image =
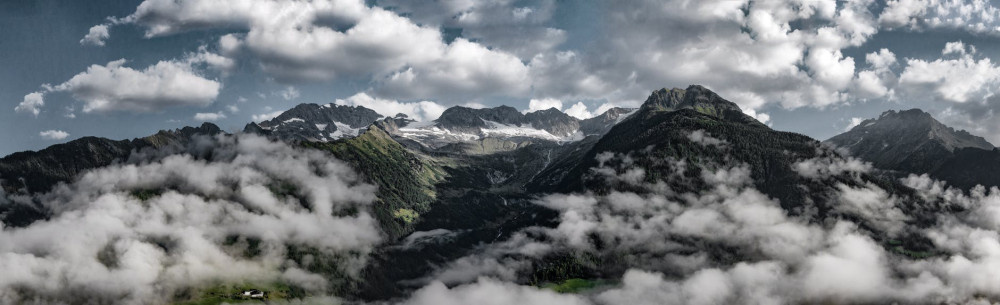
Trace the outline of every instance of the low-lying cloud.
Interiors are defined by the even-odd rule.
[[[10,304],[21,303],[159,304],[170,300],[177,291],[191,287],[198,288],[220,282],[262,282],[283,281],[315,293],[323,293],[328,287],[328,278],[317,274],[312,265],[324,255],[337,260],[338,271],[349,276],[362,266],[372,246],[381,241],[381,234],[374,219],[368,211],[375,194],[375,186],[365,183],[345,164],[319,151],[297,149],[259,137],[247,135],[205,138],[188,148],[188,153],[175,154],[93,170],[32,199],[52,212],[52,217],[21,228],[1,228],[0,237],[0,303]],[[293,259],[289,256],[290,247],[315,250],[314,260]]]
[[[693,167],[685,162],[666,160],[675,173],[660,173],[658,181],[634,179],[626,168],[606,168],[611,164],[637,164],[627,161],[643,156],[632,154],[600,154],[601,167],[592,170],[608,177],[609,184],[628,180],[632,191],[611,191],[605,194],[554,194],[540,198],[537,203],[560,212],[558,224],[551,228],[532,227],[472,255],[459,259],[439,271],[407,302],[481,302],[480,294],[501,295],[513,298],[520,304],[659,304],[918,303],[987,303],[1000,297],[993,270],[1000,261],[1000,220],[1000,189],[976,188],[967,193],[925,176],[912,175],[896,184],[914,189],[914,193],[887,191],[884,182],[873,181],[871,164],[840,156],[827,148],[818,148],[818,157],[793,164],[803,186],[826,181],[827,202],[803,202],[813,206],[811,212],[790,214],[774,199],[755,189],[749,166],[700,164],[699,178],[677,174]],[[624,267],[620,273],[603,278],[614,282],[576,294],[553,296],[528,282],[537,262],[568,254],[585,267],[590,263],[605,271]],[[695,191],[680,191],[690,185],[703,185]]]

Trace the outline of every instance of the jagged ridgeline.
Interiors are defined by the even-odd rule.
[[[512,240],[532,240],[553,246],[551,251],[540,255],[504,254],[492,259],[519,262],[517,269],[508,274],[516,283],[569,291],[615,282],[632,267],[682,276],[683,272],[652,263],[651,257],[621,243],[621,238],[592,233],[582,238],[592,246],[585,251],[565,245],[557,238],[540,233],[558,227],[563,220],[558,206],[542,204],[545,195],[559,193],[613,196],[626,193],[660,197],[679,202],[695,197],[714,200],[710,193],[724,186],[758,193],[776,203],[781,214],[819,228],[835,219],[851,219],[874,240],[903,255],[932,253],[930,242],[907,231],[889,231],[884,224],[842,208],[844,190],[875,188],[898,200],[906,212],[904,224],[918,227],[932,222],[935,212],[894,176],[863,166],[855,170],[835,170],[831,162],[854,163],[803,134],[776,131],[744,114],[737,105],[698,85],[682,88],[655,90],[638,109],[614,108],[593,118],[581,120],[553,108],[524,114],[508,106],[479,109],[452,106],[434,121],[415,121],[401,114],[388,118],[361,106],[302,104],[268,121],[247,124],[242,133],[257,134],[300,150],[343,161],[356,172],[361,182],[375,185],[373,202],[358,209],[370,209],[382,240],[369,252],[362,252],[366,259],[356,272],[319,272],[336,269],[337,260],[324,261],[321,249],[291,249],[289,254],[296,263],[315,262],[319,274],[328,277],[325,291],[345,298],[367,301],[404,297],[458,259],[480,256],[494,245],[506,245]],[[207,123],[198,128],[189,127],[132,140],[116,141],[99,138],[84,138],[35,152],[22,152],[0,159],[0,176],[6,193],[24,197],[47,191],[59,182],[71,182],[82,173],[109,165],[185,153],[197,156],[197,140],[221,134],[219,128]],[[767,256],[759,250],[692,237],[663,237],[678,247],[654,253],[656,258],[699,254],[723,265]],[[59,215],[49,207],[23,200],[0,206],[0,217],[7,226],[22,227]],[[300,297],[308,294],[298,286],[279,281],[274,287],[288,287]],[[156,198],[163,190],[146,190],[134,196]],[[747,176],[730,183],[724,179],[728,172]],[[296,189],[275,185],[271,192],[294,193]],[[962,137],[949,143],[982,143]],[[346,209],[337,213],[354,216],[359,211]],[[953,151],[962,151],[963,144],[949,144]]]

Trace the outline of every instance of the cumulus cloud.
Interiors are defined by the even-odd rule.
[[[527,109],[522,112],[527,113],[543,110],[546,110],[551,108],[555,108],[558,110],[562,110],[562,101],[556,99],[533,99],[529,100],[529,104]]]
[[[622,266],[629,267],[610,279],[618,283],[574,295],[583,299],[548,300],[544,302],[583,302],[587,304],[677,304],[902,303],[943,302],[966,303],[982,302],[1000,297],[1000,292],[989,280],[998,257],[1000,189],[977,187],[967,194],[926,176],[909,176],[900,182],[915,191],[914,197],[886,191],[860,175],[869,171],[871,166],[820,149],[817,156],[792,166],[803,174],[802,187],[816,187],[809,180],[819,177],[839,182],[828,184],[831,197],[801,204],[832,208],[828,213],[791,213],[775,200],[755,189],[747,166],[699,166],[700,176],[681,175],[691,167],[679,160],[665,160],[671,170],[661,174],[659,183],[643,180],[631,184],[631,191],[610,190],[603,193],[555,194],[539,198],[537,203],[560,212],[559,221],[554,227],[532,227],[446,266],[427,286],[413,295],[416,300],[446,302],[475,302],[481,290],[493,291],[495,295],[521,298],[519,303],[531,304],[537,288],[509,283],[533,274],[537,261],[555,255],[575,255],[585,269],[591,262],[604,272]],[[629,171],[645,157],[639,152],[598,154],[599,171],[628,181]],[[930,249],[910,250],[922,241],[933,244]],[[941,213],[960,208],[968,213]],[[683,191],[691,183],[702,186]],[[616,163],[624,168],[607,168]],[[910,217],[922,217],[917,223]]]
[[[23,101],[18,104],[15,108],[15,112],[22,113],[30,113],[36,117],[41,113],[41,109],[44,105],[44,92],[34,92],[28,94],[24,97]]]
[[[424,101],[408,103],[401,102],[394,100],[376,98],[364,93],[359,93],[345,99],[338,99],[333,104],[351,106],[362,106],[373,110],[384,116],[392,117],[400,113],[407,115],[409,118],[420,121],[430,121],[436,119],[448,108],[437,103],[429,101]]]
[[[1000,34],[1000,9],[989,1],[954,1],[932,0],[889,0],[877,19],[879,23],[890,28],[902,28],[912,30],[921,30],[937,28],[955,29],[978,33],[995,35]]]
[[[225,114],[221,112],[217,112],[215,113],[196,113],[193,118],[197,121],[217,121],[217,120],[226,118]]]
[[[71,183],[58,185],[50,193],[37,195],[35,199],[52,212],[52,216],[20,228],[4,227],[0,232],[0,266],[6,273],[0,280],[0,303],[107,303],[158,304],[168,302],[182,289],[221,282],[270,282],[281,279],[315,293],[323,293],[327,289],[314,264],[334,263],[347,276],[358,270],[374,244],[382,239],[375,219],[366,211],[374,198],[375,187],[364,183],[347,165],[319,151],[298,149],[247,134],[238,138],[224,136],[203,139],[191,147],[191,153],[174,154],[92,170]],[[316,250],[308,261],[289,256],[288,246]]]
[[[263,70],[281,81],[326,80],[342,77],[372,77],[376,82],[375,90],[386,97],[401,98],[455,98],[493,94],[525,92],[530,85],[524,82],[527,69],[518,58],[500,49],[492,49],[463,38],[445,42],[439,28],[418,24],[405,17],[377,6],[367,6],[364,1],[323,1],[315,2],[256,0],[235,5],[227,1],[176,1],[148,0],[141,3],[131,15],[113,19],[118,24],[133,24],[145,28],[147,37],[165,36],[192,30],[223,29],[232,32],[221,36],[219,46],[224,54],[246,53],[253,56]],[[561,31],[543,31],[547,38],[560,36]]]
[[[967,49],[965,44],[959,40],[955,42],[950,42],[946,43],[944,50],[942,52],[943,55],[952,54],[959,54],[963,55],[967,53]],[[970,50],[969,53],[975,53],[974,47],[970,46]]]
[[[280,111],[275,111],[264,113],[252,115],[251,117],[254,122],[260,122],[270,120],[278,116],[285,111]]]
[[[821,106],[847,101],[848,87],[857,76],[852,58],[841,53],[842,48],[860,45],[878,30],[870,10],[872,1],[853,1],[840,6],[831,1],[816,1],[793,5],[754,2],[694,3],[633,2],[612,6],[600,17],[609,24],[609,35],[596,35],[594,51],[557,50],[565,31],[547,27],[558,2],[546,1],[524,4],[507,1],[483,2],[434,2],[425,6],[396,1],[379,1],[393,10],[366,6],[360,1],[323,1],[312,4],[266,0],[249,1],[243,5],[227,5],[222,1],[176,1],[146,0],[131,15],[118,19],[120,23],[140,25],[152,37],[194,30],[219,28],[235,31],[220,38],[222,53],[250,52],[267,72],[283,80],[336,78],[347,74],[373,80],[372,93],[385,98],[455,100],[492,96],[607,99],[624,104],[639,102],[650,90],[668,84],[698,83],[733,92],[752,92],[754,96],[735,99],[745,110],[756,113],[766,103],[777,102],[786,107]],[[462,36],[454,39],[443,37],[440,28],[459,28]],[[792,27],[799,20],[820,21],[822,25],[806,28]],[[618,54],[624,52],[634,55],[625,57],[603,57],[596,54]],[[686,30],[664,32],[664,28]],[[511,31],[511,26],[527,31]]]
[[[894,0],[882,5],[873,0],[835,1],[726,1],[722,2],[658,1],[634,1],[605,7],[594,17],[606,27],[590,36],[585,50],[562,46],[573,29],[552,28],[559,1],[434,1],[417,4],[406,1],[382,0],[370,5],[358,0],[305,2],[299,1],[254,0],[237,3],[215,0],[145,0],[131,14],[94,27],[133,25],[142,28],[148,38],[200,30],[222,31],[217,44],[221,55],[208,53],[215,67],[232,67],[232,58],[248,58],[270,76],[284,83],[348,78],[372,86],[362,91],[373,97],[404,100],[432,100],[447,104],[495,96],[567,100],[602,100],[633,108],[654,88],[703,84],[738,103],[745,112],[766,123],[770,117],[761,110],[774,105],[787,108],[824,107],[870,99],[902,99],[921,95],[897,96],[897,85],[908,91],[927,85],[943,88],[937,94],[951,101],[989,96],[989,91],[968,91],[934,80],[915,77],[923,70],[953,69],[979,76],[981,62],[926,65],[932,61],[908,58],[900,67],[912,66],[901,84],[893,70],[897,58],[886,48],[866,56],[867,68],[843,50],[863,45],[883,28],[922,29],[944,27],[979,33],[995,33],[1000,10],[985,1]],[[969,56],[973,48],[950,43],[947,56]],[[583,118],[601,111],[589,113],[581,106],[573,108],[574,115]],[[976,87],[979,79],[973,78],[969,88]],[[627,54],[631,56],[609,56],[605,54]]]
[[[126,60],[122,59],[102,65],[92,65],[85,71],[78,74],[61,84],[54,86],[46,86],[46,92],[68,92],[76,99],[84,103],[82,110],[86,112],[102,112],[125,111],[143,112],[156,111],[171,107],[184,106],[207,106],[215,100],[221,88],[221,84],[217,81],[204,78],[191,66],[191,62],[174,60],[162,61],[141,70],[124,66]],[[37,92],[27,95],[25,103],[31,101],[38,106],[42,105],[42,93]]]
[[[217,54],[209,51],[207,46],[203,45],[199,47],[197,52],[187,54],[183,61],[191,65],[203,65],[220,73],[224,76],[227,76],[236,66],[236,62],[234,59]]]
[[[582,102],[578,102],[569,107],[564,110],[562,100],[551,98],[545,98],[543,99],[530,99],[529,102],[528,109],[521,111],[527,113],[554,108],[578,119],[588,119],[593,117],[596,115],[589,111],[587,106]],[[597,109],[602,113],[613,106],[605,103],[604,108]]]
[[[518,96],[524,95],[530,87],[530,83],[525,81],[528,77],[528,68],[515,56],[496,50],[491,50],[481,45],[462,39],[458,39],[445,47],[439,58],[419,65],[411,65],[380,80],[375,92],[388,97],[407,98],[427,98],[440,97],[477,98],[497,95]]]
[[[47,130],[39,133],[39,137],[40,136],[45,139],[50,140],[62,140],[68,137],[69,137],[70,134],[64,131],[58,130]]]
[[[947,54],[957,53],[959,58],[947,59],[942,58],[931,61],[919,59],[907,59],[905,68],[899,77],[900,88],[916,96],[925,93],[930,93],[939,98],[949,102],[962,103],[985,96],[984,93],[997,86],[1000,79],[1000,69],[988,58],[975,59],[973,52],[966,52],[965,46],[960,43],[954,44],[949,44],[942,53]]]
[[[287,86],[287,87],[280,91],[274,94],[281,97],[285,100],[292,100],[297,98],[300,96],[300,92],[293,86]]]
[[[588,107],[582,102],[578,102],[565,110],[565,113],[578,119],[587,119],[591,118],[595,116],[595,114],[588,111]]]
[[[79,42],[83,45],[104,46],[107,39],[110,38],[109,29],[109,24],[102,24],[100,25],[96,25],[90,28],[88,32]]]
[[[407,15],[416,22],[448,29],[460,29],[460,36],[466,39],[475,40],[489,47],[509,51],[525,61],[529,60],[536,55],[549,51],[560,45],[566,40],[567,32],[561,29],[553,28],[548,24],[557,8],[556,1],[548,0],[527,2],[505,1],[437,1],[421,3],[393,0],[380,0],[376,4]]]
[[[844,130],[845,132],[850,130],[859,125],[864,121],[864,118],[856,117],[852,117],[848,122],[848,123]]]

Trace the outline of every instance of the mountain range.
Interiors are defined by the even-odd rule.
[[[255,134],[302,149],[321,152],[357,169],[360,180],[377,186],[371,212],[386,240],[374,248],[366,264],[352,276],[336,269],[336,263],[305,264],[321,256],[289,247],[290,260],[328,278],[326,291],[353,300],[374,301],[405,297],[417,289],[421,280],[440,272],[440,267],[488,253],[500,253],[491,263],[515,261],[527,270],[510,274],[515,283],[537,286],[577,279],[617,279],[639,265],[669,274],[682,269],[657,263],[657,259],[700,253],[702,260],[724,265],[767,257],[769,251],[693,236],[660,239],[667,245],[648,252],[628,243],[629,236],[584,235],[578,242],[590,245],[584,250],[560,247],[543,254],[506,252],[491,247],[534,238],[543,243],[560,244],[538,232],[538,228],[561,229],[569,216],[556,205],[538,204],[553,193],[609,197],[605,220],[641,218],[648,214],[630,212],[629,202],[640,199],[669,210],[739,195],[739,202],[769,197],[783,214],[819,225],[849,218],[891,254],[913,260],[938,250],[928,237],[886,224],[885,219],[898,219],[894,224],[929,226],[939,214],[963,209],[930,205],[902,178],[921,173],[967,189],[975,185],[1000,186],[1000,152],[984,139],[945,126],[920,110],[889,111],[823,143],[798,133],[777,131],[747,115],[738,106],[701,85],[692,87],[654,90],[638,109],[613,108],[591,119],[578,119],[553,108],[524,114],[509,106],[477,109],[458,106],[445,110],[437,120],[420,122],[400,114],[388,118],[362,106],[301,104],[267,121],[247,124],[240,134]],[[130,140],[117,141],[89,136],[34,152],[19,152],[0,159],[0,176],[5,193],[24,197],[44,193],[91,170],[115,164],[140,164],[172,155],[187,154],[198,160],[218,153],[204,149],[206,139],[232,137],[209,123]],[[0,218],[7,227],[26,227],[54,216],[58,208],[26,200],[0,206]],[[853,210],[844,192],[877,188],[884,198],[910,198],[899,202],[904,208],[882,217],[868,218],[868,210]],[[129,193],[136,197],[162,196],[163,190],[141,189]],[[295,193],[277,185],[271,192]],[[848,155],[828,148],[828,144],[843,148]],[[771,214],[747,214],[764,218]]]

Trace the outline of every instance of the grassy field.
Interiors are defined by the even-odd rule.
[[[549,289],[561,293],[577,293],[592,289],[601,286],[609,285],[612,283],[599,279],[589,279],[571,278],[573,279],[568,279],[560,283],[547,283],[542,285],[541,288]]]
[[[233,303],[249,301],[266,301],[285,300],[302,297],[301,293],[296,291],[291,287],[282,283],[257,284],[245,283],[240,283],[236,284],[220,284],[209,286],[202,288],[194,288],[186,292],[187,297],[180,296],[181,299],[173,303],[175,305],[214,305],[226,303]],[[242,292],[252,289],[256,289],[265,292],[265,297],[263,300],[246,298],[241,296]]]

